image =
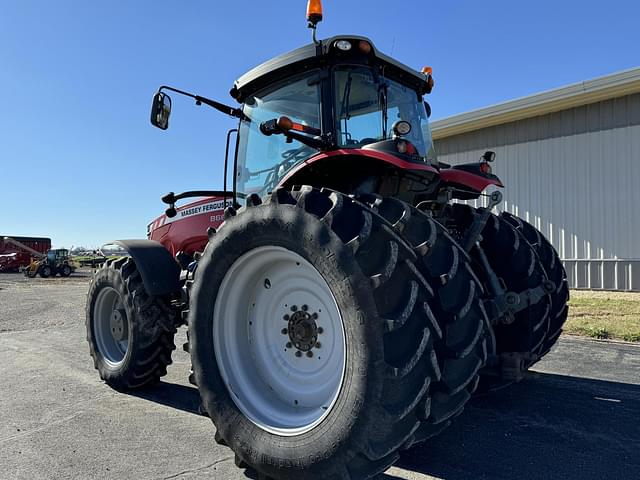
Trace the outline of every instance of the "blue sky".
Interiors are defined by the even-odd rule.
[[[115,238],[144,238],[147,223],[164,210],[159,198],[166,192],[221,187],[225,132],[236,123],[228,117],[174,96],[171,127],[166,133],[152,127],[148,121],[151,96],[160,84],[168,84],[232,104],[228,91],[236,77],[273,56],[310,42],[310,34],[304,21],[306,0],[287,0],[270,2],[146,1],[4,1],[0,13],[0,91],[2,95],[0,122],[0,189],[3,199],[0,220],[0,234],[51,236],[55,246],[95,246]],[[640,65],[640,1],[451,1],[447,2],[324,0],[325,21],[319,25],[319,38],[348,32],[370,37],[379,49],[418,69],[425,65],[432,65],[437,85],[430,99],[435,119]]]

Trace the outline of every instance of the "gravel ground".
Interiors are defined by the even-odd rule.
[[[0,333],[16,331],[32,330],[48,328],[63,328],[78,324],[78,307],[84,304],[89,281],[91,276],[91,270],[81,270],[67,278],[56,277],[44,279],[39,277],[31,279],[21,274],[0,273]]]
[[[204,479],[239,480],[245,477],[233,464],[231,451],[212,442],[214,429],[209,419],[198,415],[198,391],[186,382],[190,363],[187,354],[178,349],[166,378],[155,388],[131,395],[116,393],[99,380],[88,354],[84,325],[84,305],[90,272],[82,272],[67,279],[26,279],[18,275],[0,273],[0,479]],[[446,479],[451,480],[505,479],[594,479],[611,478],[640,479],[640,347],[632,344],[594,341],[565,337],[526,380],[503,391],[474,399],[455,423],[440,436],[405,453],[399,463],[380,477],[386,480]],[[185,339],[182,330],[176,342],[179,346]]]

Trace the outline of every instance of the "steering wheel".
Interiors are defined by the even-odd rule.
[[[285,162],[296,162],[303,159],[307,157],[311,148],[305,145],[302,146],[302,147],[291,149],[284,151],[281,155]]]

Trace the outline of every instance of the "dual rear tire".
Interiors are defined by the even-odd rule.
[[[205,407],[217,428],[216,440],[234,450],[237,465],[254,470],[264,478],[366,479],[384,471],[397,459],[400,451],[436,433],[461,411],[477,383],[478,371],[486,357],[484,321],[472,277],[449,238],[435,229],[414,246],[375,208],[336,192],[303,187],[294,191],[278,190],[264,200],[249,198],[249,206],[230,216],[209,243],[198,266],[189,312],[190,348],[195,379]],[[437,244],[452,251],[444,272],[424,255]],[[465,280],[449,290],[443,278],[448,272]]]
[[[550,280],[554,286],[553,290],[528,304],[526,308],[513,314],[508,323],[495,318],[493,327],[495,342],[483,389],[492,389],[509,383],[510,377],[499,379],[504,373],[502,366],[506,361],[512,374],[512,368],[518,368],[521,374],[546,355],[558,339],[567,316],[568,286],[564,269],[556,251],[540,232],[524,220],[507,213],[491,215],[482,232],[481,246],[491,267],[507,291],[519,293],[538,288]],[[467,205],[455,204],[450,207],[450,216],[453,220],[453,228],[463,235],[465,230],[472,222],[476,210]],[[472,250],[474,269],[483,282],[488,280],[477,251]],[[511,359],[521,359],[517,366]]]
[[[534,348],[542,354],[553,344],[554,318],[566,317],[564,305],[552,304],[554,293],[537,322],[523,316],[517,325],[530,331],[525,341],[499,332],[494,338],[482,301],[482,281],[470,266],[471,260],[442,225],[422,212],[398,200],[369,196],[351,198],[333,191],[303,187],[294,191],[278,190],[263,200],[250,196],[247,206],[230,215],[208,244],[199,263],[190,300],[189,334],[194,376],[205,408],[216,426],[215,441],[234,450],[236,465],[256,472],[260,478],[367,479],[385,471],[405,449],[437,433],[461,412],[478,384],[480,372],[490,351],[509,351],[505,342],[523,341],[513,349]],[[96,368],[107,383],[121,391],[156,383],[171,362],[176,323],[167,298],[147,296],[133,259],[109,262],[94,276],[87,305],[87,337]],[[525,228],[494,217],[503,233],[495,235],[495,257],[506,250],[521,276],[542,271],[541,257],[520,232]],[[504,251],[504,232],[519,240]],[[564,287],[556,292],[561,301]]]
[[[543,342],[539,356],[541,357],[547,354],[556,342],[561,334],[563,326],[567,319],[568,314],[569,289],[565,269],[556,250],[541,232],[528,222],[507,212],[502,212],[501,218],[512,225],[516,230],[522,234],[538,257],[544,269],[548,279],[554,283],[554,290],[550,293],[551,299],[548,330]]]

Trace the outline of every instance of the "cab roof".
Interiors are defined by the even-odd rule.
[[[252,69],[235,81],[230,93],[232,97],[241,103],[249,96],[267,86],[297,74],[310,70],[341,64],[360,64],[380,67],[384,75],[409,85],[422,95],[427,92],[427,77],[423,74],[382,53],[376,49],[372,41],[366,37],[351,35],[339,35],[320,41],[317,45],[313,43],[273,58]],[[340,40],[346,40],[355,46],[348,52],[341,51],[334,45]],[[371,47],[370,53],[365,54],[358,51],[357,46],[360,41],[368,42]]]

